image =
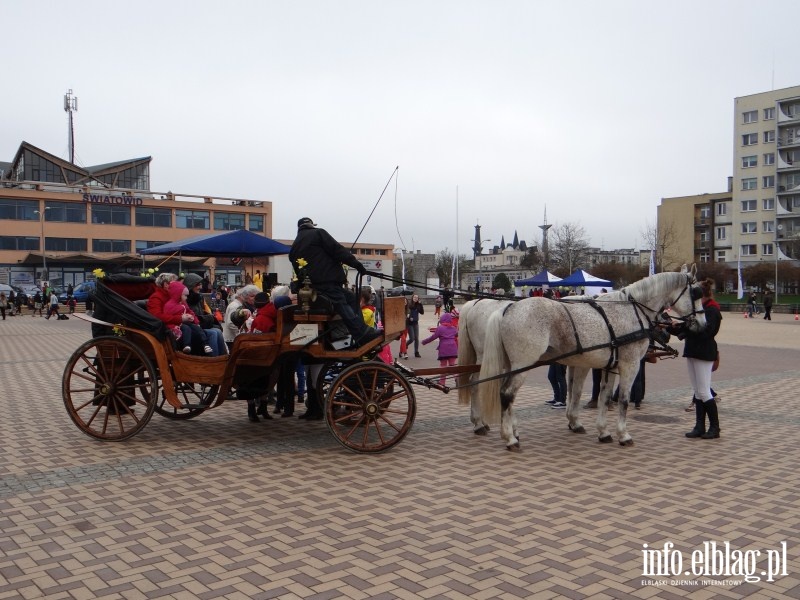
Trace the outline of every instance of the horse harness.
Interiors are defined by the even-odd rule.
[[[611,370],[617,368],[619,356],[619,347],[647,338],[653,341],[652,331],[644,327],[637,304],[633,303],[634,309],[639,325],[639,330],[617,337],[613,327],[605,311],[599,303],[593,299],[589,300],[580,300],[581,303],[587,304],[597,311],[604,321],[609,332],[610,339],[609,343],[599,344],[585,348],[581,344],[580,337],[574,320],[569,310],[563,306],[572,327],[576,342],[576,350],[553,359],[547,362],[555,362],[567,357],[605,348],[610,348],[609,359],[604,369]],[[564,303],[570,303],[570,300],[563,300]]]

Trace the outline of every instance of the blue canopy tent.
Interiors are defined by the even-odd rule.
[[[179,260],[183,255],[192,256],[223,257],[257,257],[288,254],[290,247],[264,236],[245,230],[232,230],[219,233],[205,234],[145,249],[139,251],[139,255],[167,255],[178,254]]]
[[[530,286],[535,286],[552,285],[556,283],[560,285],[562,280],[558,277],[546,270],[544,270],[530,278],[514,281],[515,287]]]
[[[606,288],[610,291],[613,286],[611,281],[598,278],[585,271],[578,269],[570,275],[559,282],[559,286],[564,286],[580,288],[584,288],[584,293],[588,295],[595,295],[602,293],[602,288]]]

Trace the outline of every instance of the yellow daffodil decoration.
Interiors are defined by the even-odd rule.
[[[154,277],[155,275],[158,271],[158,267],[154,267],[156,268],[149,268],[145,271],[142,271],[140,274],[141,277]]]
[[[296,262],[295,271],[295,276],[292,280],[303,280],[307,275],[306,269],[308,266],[308,262],[303,258],[298,258]]]
[[[106,275],[102,268],[97,268],[92,271],[96,279],[101,279],[105,277]]]

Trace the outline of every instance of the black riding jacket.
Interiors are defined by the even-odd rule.
[[[299,230],[289,254],[290,261],[296,272],[298,271],[297,259],[303,258],[308,263],[305,269],[313,285],[343,285],[346,281],[346,274],[342,267],[343,263],[357,269],[363,269],[361,264],[352,253],[340,244],[324,229],[309,227],[304,227]]]

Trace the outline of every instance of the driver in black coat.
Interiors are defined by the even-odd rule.
[[[378,331],[367,326],[364,322],[358,300],[354,294],[345,288],[347,281],[342,263],[354,268],[363,276],[367,269],[357,260],[353,254],[340,244],[325,229],[317,228],[312,219],[306,217],[298,220],[298,233],[288,256],[296,273],[305,272],[310,279],[315,290],[328,298],[352,336],[352,346],[361,346],[381,335]],[[301,268],[298,263],[299,259],[304,259],[306,266]]]

